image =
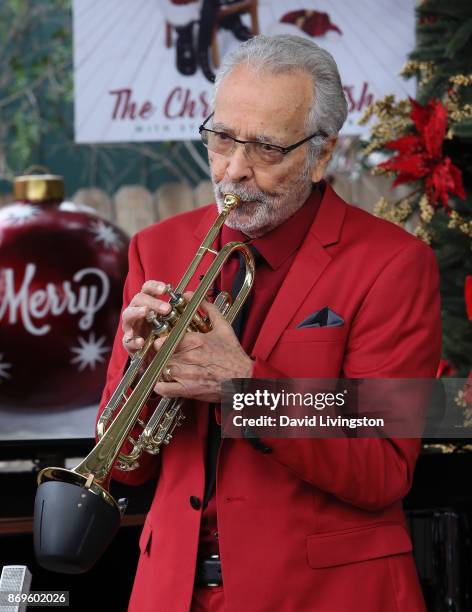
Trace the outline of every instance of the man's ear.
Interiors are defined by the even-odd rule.
[[[315,165],[312,170],[311,177],[313,183],[319,182],[324,176],[329,162],[332,156],[333,151],[337,142],[337,137],[331,137],[326,143]]]

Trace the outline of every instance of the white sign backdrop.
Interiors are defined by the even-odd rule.
[[[175,27],[198,14],[200,2],[176,6],[169,0],[74,0],[75,139],[81,143],[198,139],[198,126],[211,111],[212,85],[198,68],[192,76],[181,75],[176,67]],[[356,123],[370,102],[391,93],[401,97],[413,94],[413,83],[397,76],[414,44],[414,0],[301,0],[258,0],[259,29],[262,34],[291,33],[306,37],[331,52],[338,64],[349,103],[349,115],[343,134],[363,134],[367,129]],[[281,18],[289,12],[304,9],[326,13],[332,27],[322,34],[313,36],[301,29],[303,19],[293,23],[282,23]],[[217,36],[220,57],[239,43],[230,30],[218,29]],[[244,13],[242,20],[250,28],[251,22],[249,15]],[[196,23],[192,32],[196,46],[198,28]],[[173,41],[169,48],[166,43],[169,32]]]

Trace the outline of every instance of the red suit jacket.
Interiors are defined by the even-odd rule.
[[[401,503],[411,484],[420,441],[411,439],[302,439],[263,440],[274,449],[269,455],[259,452],[244,439],[223,439],[219,452],[216,490],[219,540],[227,612],[400,612],[425,611]],[[440,313],[437,264],[432,249],[400,228],[345,203],[328,185],[317,215],[266,318],[253,350],[255,378],[434,377],[440,357]],[[185,409],[187,420],[158,458],[145,455],[137,472],[113,472],[115,478],[136,485],[158,475],[156,493],[139,541],[141,553],[129,608],[133,612],[188,612],[191,603],[201,515],[189,502],[191,495],[203,499],[205,446],[208,414],[197,402],[190,402]],[[130,248],[130,268],[124,292],[125,306],[148,278],[177,284],[217,212],[213,205],[174,217],[144,230],[133,238]],[[123,372],[127,359],[119,330],[114,346],[101,406],[107,401]],[[297,324],[326,305],[344,319],[344,326],[297,329]]]

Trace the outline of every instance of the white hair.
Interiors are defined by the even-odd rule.
[[[307,115],[306,122],[307,136],[320,130],[327,136],[318,136],[310,140],[308,160],[311,166],[325,146],[326,138],[337,136],[347,117],[347,103],[336,63],[331,54],[314,43],[302,37],[291,35],[266,36],[258,35],[240,45],[239,47],[225,55],[216,75],[214,91],[213,106],[221,82],[233,69],[242,64],[246,64],[258,70],[272,74],[288,73],[301,70],[311,76],[313,83],[313,104]]]

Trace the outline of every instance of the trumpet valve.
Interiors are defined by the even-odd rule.
[[[158,316],[154,310],[150,310],[148,314],[146,316],[146,321],[151,324],[155,324],[159,320]]]
[[[158,336],[163,336],[168,334],[171,328],[169,321],[163,319],[157,316],[154,311],[150,311],[146,318],[147,322],[152,325],[154,334]]]
[[[198,331],[202,333],[206,333],[211,331],[212,327],[209,318],[200,314],[196,312],[192,320],[192,324],[196,329]]]
[[[171,284],[167,284],[165,289],[165,293],[166,293],[170,296],[171,300],[177,301],[182,297],[180,294],[176,293],[172,285]]]
[[[214,304],[219,310],[224,317],[229,310],[233,302],[232,297],[229,293],[225,291],[221,291],[215,299]]]
[[[162,324],[161,318],[158,316],[154,310],[150,310],[146,317],[145,317],[147,322],[157,331],[157,330]]]
[[[174,309],[181,314],[185,309],[187,301],[182,294],[176,293],[172,290],[168,292],[170,299],[170,303],[173,309]]]

